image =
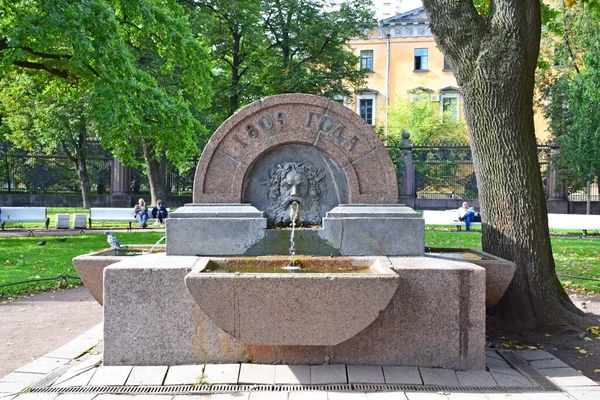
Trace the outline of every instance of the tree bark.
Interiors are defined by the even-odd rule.
[[[146,169],[148,181],[150,188],[151,200],[150,204],[155,205],[157,200],[161,198],[164,202],[166,192],[164,188],[164,181],[161,176],[161,165],[160,161],[156,159],[156,155],[154,149],[148,145],[144,145],[143,148],[144,157],[146,164]]]
[[[491,312],[510,326],[529,328],[554,325],[585,325],[586,321],[581,312],[572,303],[557,279],[550,241],[545,197],[537,155],[533,118],[533,101],[534,75],[540,42],[541,20],[539,0],[491,0],[489,17],[485,18],[478,14],[471,0],[423,0],[435,39],[452,66],[464,97],[464,112],[469,130],[483,218],[482,239],[483,250],[516,263],[517,267],[513,281],[502,300]]]
[[[82,116],[81,126],[76,139],[72,141],[73,150],[69,151],[68,145],[64,142],[62,144],[65,154],[70,158],[73,163],[79,178],[80,187],[82,198],[83,208],[88,209],[92,206],[91,195],[91,191],[87,166],[87,129],[85,124],[85,120]]]

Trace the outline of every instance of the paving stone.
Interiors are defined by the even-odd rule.
[[[384,384],[385,380],[381,366],[367,366],[351,365],[347,365],[348,379],[349,383],[363,383]]]
[[[567,364],[560,360],[556,358],[552,359],[544,360],[533,360],[529,362],[531,366],[537,369],[561,368],[568,367],[569,367]]]
[[[81,336],[59,348],[45,355],[47,356],[45,357],[62,358],[71,360],[78,357],[85,352],[90,349],[94,347],[98,344],[98,339],[94,337],[81,337]]]
[[[168,367],[166,366],[134,366],[127,380],[126,385],[129,386],[154,385],[162,385],[165,379],[167,373]]]
[[[521,374],[507,373],[495,371],[490,371],[491,375],[496,381],[500,387],[511,387],[526,386],[526,387],[537,386],[531,382],[528,378]]]
[[[37,359],[26,365],[16,369],[15,372],[19,372],[38,373],[47,374],[60,367],[66,364],[66,360],[57,358],[46,357],[42,357]]]
[[[368,400],[406,400],[407,398],[404,392],[367,392],[366,395]]]
[[[327,400],[327,391],[303,391],[299,392],[290,392],[289,395],[288,400]]]
[[[489,357],[501,360],[505,360],[502,357],[496,350],[492,349],[486,348],[485,353],[486,351],[486,357]]]
[[[239,384],[274,384],[275,380],[275,365],[252,364],[242,363],[240,369]]]
[[[60,376],[51,386],[62,387],[87,386],[97,370],[97,368],[92,368],[87,370],[79,370]]]
[[[328,400],[367,400],[367,396],[366,393],[360,392],[341,392],[329,391],[331,392],[327,392]]]
[[[198,383],[202,378],[203,371],[204,365],[179,365],[169,367],[165,381],[163,385],[170,385],[193,384]]]
[[[78,393],[74,394],[62,394],[55,398],[55,400],[90,400],[94,399],[97,395],[96,393]]]
[[[459,386],[460,384],[457,377],[455,372],[451,370],[436,368],[419,368],[423,381],[425,385],[450,386]]]
[[[526,394],[518,393],[509,393],[511,394],[503,393],[486,393],[484,398],[485,398],[489,400],[529,400],[529,399]]]
[[[133,400],[172,400],[174,397],[171,395],[136,395]]]
[[[46,374],[26,373],[17,372],[13,372],[5,376],[0,379],[0,382],[25,383],[31,384],[43,378]]]
[[[210,396],[210,400],[245,400],[249,399],[250,393],[248,392],[235,392],[231,393],[214,394]],[[201,400],[207,400],[207,397],[199,397],[196,399]],[[185,400],[192,400],[194,399],[189,399],[185,398]],[[176,396],[175,400],[179,400]]]
[[[553,393],[543,392],[539,392],[537,393],[526,393],[525,396],[526,394],[528,400],[572,400],[572,398],[570,394],[564,393]]]
[[[330,384],[344,384],[348,383],[347,377],[346,366],[343,364],[334,364],[330,365],[315,365],[311,366],[311,385]]]
[[[89,383],[90,386],[120,386],[124,385],[133,367],[131,366],[101,366],[97,368],[96,372],[91,379]]]
[[[510,370],[514,371],[518,373],[509,363],[502,359],[499,359],[488,357],[486,359],[486,365],[489,370],[496,370],[503,371]]]
[[[568,367],[566,368],[562,368],[540,369],[538,371],[546,376],[556,384],[562,387],[583,386],[593,386],[597,385],[597,383],[583,375],[573,368]]]
[[[251,392],[249,398],[249,400],[288,400],[288,392]],[[212,400],[212,396],[211,399]]]
[[[456,393],[452,392],[453,393],[446,394],[446,399],[451,400],[482,400],[487,399],[487,392],[485,395],[481,393],[459,393],[461,392]]]
[[[20,382],[0,382],[0,394],[7,393],[17,393],[22,391],[27,388],[31,384]]]
[[[583,390],[579,391],[569,390],[569,394],[573,399],[580,400],[596,400],[600,399],[600,391],[594,390]]]
[[[240,364],[207,364],[205,367],[204,372],[206,376],[206,381],[215,384],[237,384],[239,375],[240,368]]]
[[[423,383],[421,378],[420,373],[417,367],[388,366],[383,366],[383,371],[386,384],[411,384],[422,385]]]
[[[515,354],[528,361],[539,360],[545,360],[557,358],[548,352],[543,350],[514,350]]]
[[[457,371],[456,374],[461,386],[472,386],[491,387],[495,387],[498,385],[490,373],[485,371]]]
[[[94,398],[94,400],[134,400],[134,396],[128,395],[105,394],[104,394],[101,394]]]
[[[14,399],[23,400],[53,400],[59,395],[56,393],[26,393],[18,396]]]
[[[275,372],[275,384],[304,384],[309,385],[311,382],[310,376],[311,374],[311,370],[310,366],[306,365],[276,365]]]
[[[432,392],[425,393],[419,392],[420,393],[410,392],[406,392],[406,397],[410,400],[445,400],[447,399],[446,395],[442,393],[443,394]]]

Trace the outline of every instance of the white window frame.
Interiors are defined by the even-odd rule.
[[[376,113],[377,107],[376,98],[376,94],[360,94],[358,95],[357,96],[356,107],[356,111],[358,115],[362,118],[360,110],[360,101],[364,99],[367,100],[372,100],[373,107],[372,112],[372,121],[371,126],[375,126],[376,120]]]
[[[374,50],[370,49],[360,50],[360,68],[363,69],[367,69],[371,72],[375,71],[374,70]],[[363,54],[367,54],[367,52],[370,52],[370,57],[363,56]],[[365,61],[366,66],[363,67],[363,61]],[[368,61],[368,60],[370,60],[370,66]]]
[[[460,93],[456,92],[442,92],[440,95],[440,113],[443,120],[444,112],[444,99],[456,99],[456,103],[457,105],[456,110],[456,114],[454,117],[454,121],[452,122],[459,122],[460,120]]]

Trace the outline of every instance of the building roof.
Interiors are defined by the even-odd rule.
[[[381,25],[393,25],[402,24],[400,25],[419,23],[428,23],[428,19],[423,6],[415,9],[408,11],[380,21]]]

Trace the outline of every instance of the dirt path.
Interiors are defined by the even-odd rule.
[[[102,308],[92,297],[83,285],[73,289],[57,292],[43,292],[20,298],[10,303],[5,301],[0,302],[0,378],[16,369],[71,341],[81,334],[102,321]]]

